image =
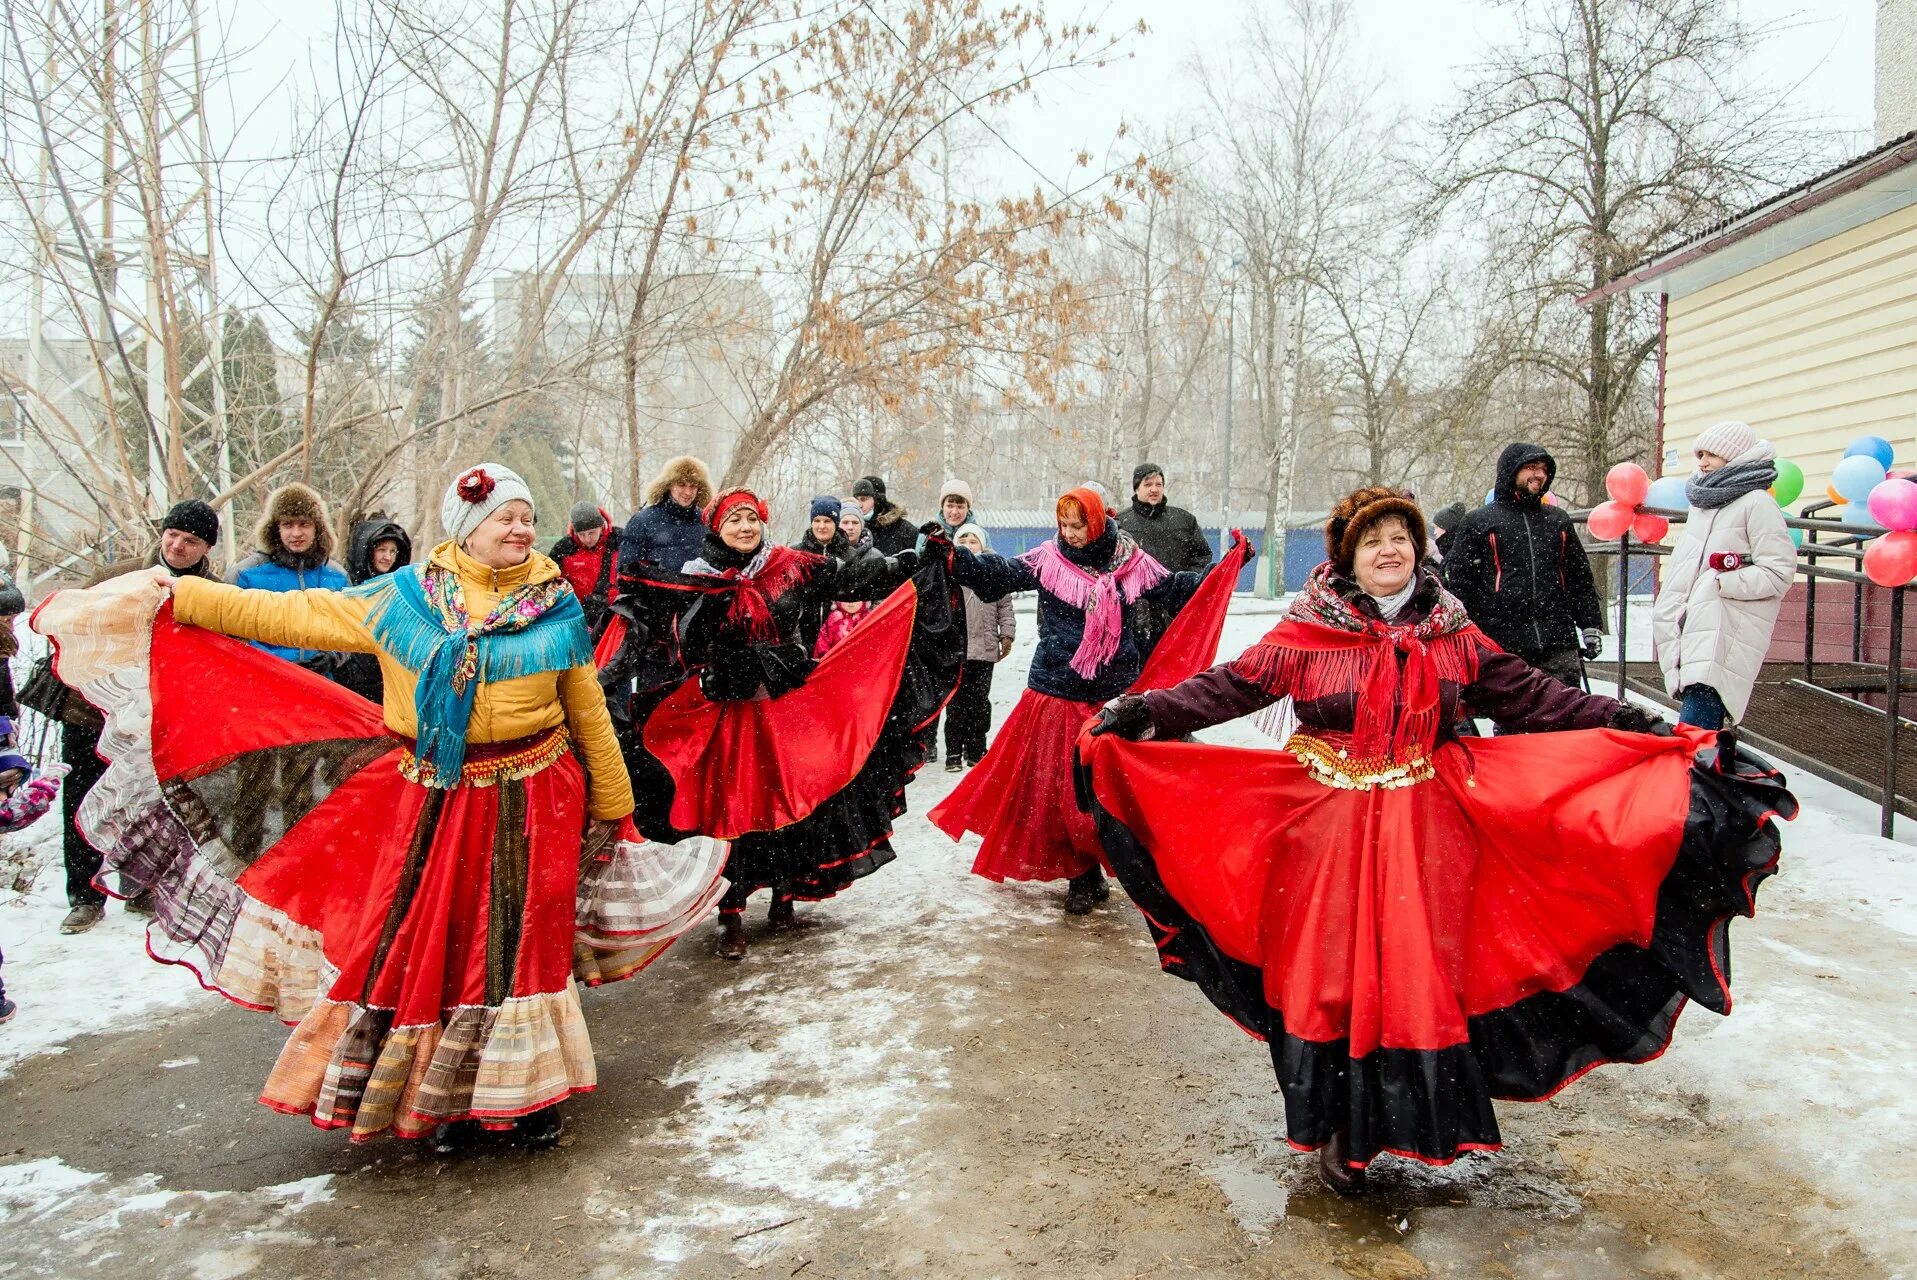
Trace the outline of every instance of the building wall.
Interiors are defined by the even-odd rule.
[[[1878,0],[1876,33],[1875,118],[1877,144],[1882,144],[1917,129],[1917,0]]]
[[[1892,441],[1900,465],[1917,463],[1917,280],[1917,206],[1911,206],[1669,302],[1665,398],[1665,440],[1680,473],[1690,470],[1689,441],[1704,427],[1729,417],[1747,421],[1806,473],[1805,501],[1819,500],[1846,445],[1858,436],[1874,433]]]

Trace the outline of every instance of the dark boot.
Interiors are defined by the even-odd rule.
[[[150,918],[155,914],[156,906],[153,890],[146,890],[127,900],[125,907],[127,913]]]
[[[1095,866],[1088,871],[1070,880],[1064,909],[1069,915],[1087,915],[1095,905],[1109,899],[1109,889],[1102,871],[1099,867]]]
[[[512,1139],[516,1144],[533,1149],[547,1149],[556,1146],[563,1134],[564,1122],[558,1106],[553,1105],[515,1120]]]
[[[100,923],[104,915],[104,906],[98,903],[84,902],[73,907],[60,924],[60,933],[64,935],[74,935],[86,932]]]
[[[1318,1150],[1320,1178],[1330,1190],[1342,1196],[1362,1195],[1366,1190],[1367,1178],[1366,1169],[1352,1167],[1347,1161],[1348,1149],[1345,1134],[1341,1131],[1332,1135],[1331,1139]]]
[[[767,918],[769,926],[776,930],[803,930],[811,927],[816,922],[808,917],[801,917],[796,914],[795,900],[792,896],[775,893],[773,900],[769,908]]]
[[[430,1139],[431,1149],[437,1155],[451,1155],[470,1149],[483,1140],[485,1131],[478,1121],[462,1120],[436,1126]]]
[[[742,913],[724,911],[720,916],[720,935],[715,948],[716,954],[721,958],[733,961],[742,960],[747,954],[748,946],[743,925]]]

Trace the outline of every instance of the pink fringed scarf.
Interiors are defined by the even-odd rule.
[[[1081,641],[1069,665],[1075,673],[1089,681],[1117,654],[1124,626],[1123,608],[1169,577],[1168,571],[1126,535],[1120,533],[1109,569],[1094,572],[1069,561],[1053,539],[1017,558],[1036,574],[1042,588],[1063,602],[1086,613]]]

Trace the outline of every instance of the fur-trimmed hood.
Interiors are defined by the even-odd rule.
[[[277,526],[281,521],[308,520],[316,525],[316,538],[313,548],[298,558],[316,566],[332,560],[336,544],[324,500],[315,490],[305,484],[294,482],[276,489],[270,494],[260,521],[255,530],[255,542],[259,552],[271,560],[290,556],[281,543]]]
[[[713,489],[709,469],[703,461],[690,455],[681,455],[668,460],[647,487],[643,496],[643,507],[654,506],[667,499],[672,484],[686,482],[695,483],[698,487],[698,493],[692,506],[702,510],[713,498]]]

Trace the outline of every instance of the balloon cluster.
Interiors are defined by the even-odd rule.
[[[1669,532],[1668,520],[1642,508],[1648,506],[1681,507],[1688,504],[1681,499],[1674,503],[1654,500],[1654,487],[1644,469],[1636,463],[1624,462],[1613,466],[1604,479],[1609,500],[1592,509],[1588,519],[1588,527],[1593,537],[1605,541],[1620,539],[1628,532],[1642,543],[1657,543]]]
[[[1917,578],[1917,486],[1910,471],[1889,469],[1894,457],[1892,446],[1881,437],[1867,436],[1852,442],[1834,471],[1830,492],[1834,500],[1844,502],[1843,522],[1873,531],[1879,529],[1889,531],[1866,547],[1862,570],[1874,583],[1889,588],[1902,587]]]
[[[1866,536],[1897,527],[1886,523],[1877,512],[1873,497],[1877,489],[1891,478],[1906,479],[1910,473],[1890,470],[1894,454],[1892,445],[1880,436],[1865,436],[1852,441],[1834,470],[1826,492],[1827,497],[1841,508],[1834,518],[1861,531]]]

